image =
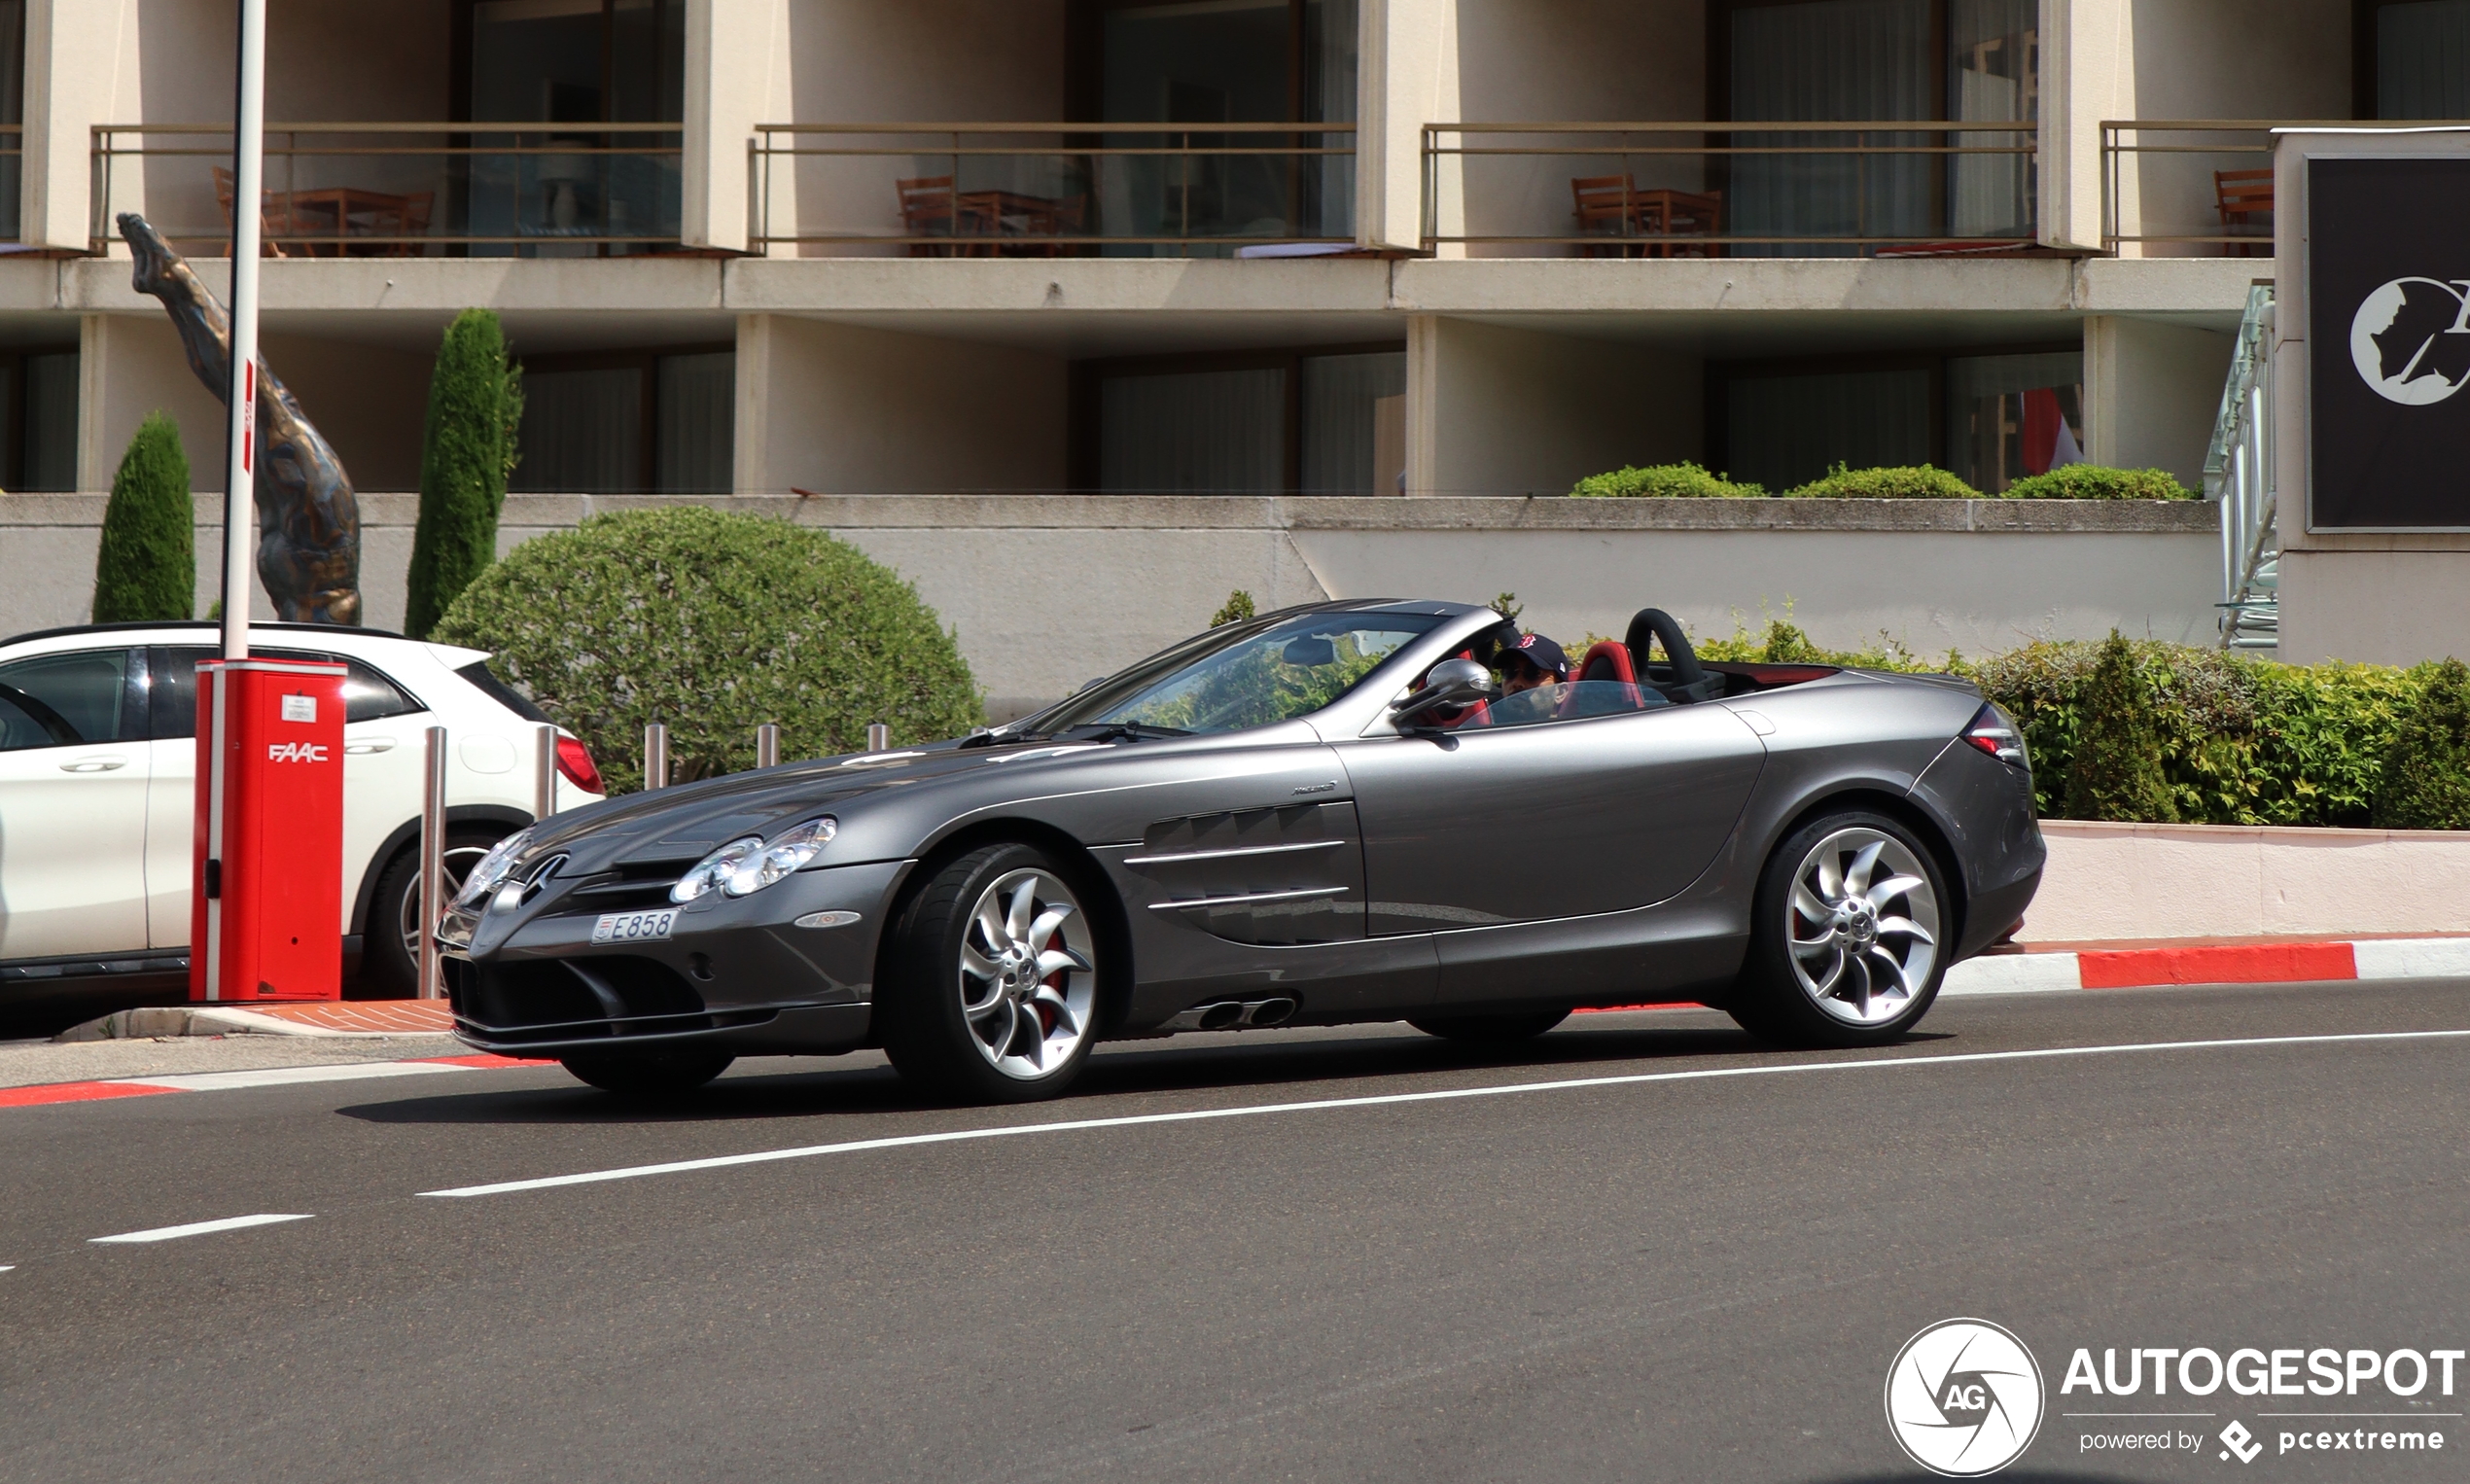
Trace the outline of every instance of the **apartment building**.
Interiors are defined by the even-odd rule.
[[[1761,510],[1702,549],[1666,515],[1538,508],[1600,469],[1688,459],[1782,489],[1842,463],[1938,463],[1989,492],[2068,459],[2165,468],[2199,483],[2249,286],[2273,273],[2268,132],[2278,122],[2470,116],[2470,0],[269,0],[265,348],[369,493],[413,488],[430,357],[443,321],[470,303],[497,309],[525,363],[529,400],[516,490],[545,497],[788,498],[908,569],[977,645],[1065,631],[1051,583],[1205,614],[1241,578],[1267,599],[1376,583],[1473,593],[1611,588],[1661,571],[1702,621],[1778,602],[1840,639],[1901,625],[1919,647],[2126,626],[2201,639],[2221,594],[2209,516],[2066,531],[1992,557],[1929,531],[1848,531],[1814,545]],[[220,477],[221,419],[154,302],[131,294],[114,214],[137,209],[200,260],[227,251],[232,0],[0,0],[0,134],[22,141],[1,189],[0,483],[14,491],[99,491],[140,418],[159,406],[178,415],[201,490]],[[372,617],[385,619],[402,542],[370,540]]]

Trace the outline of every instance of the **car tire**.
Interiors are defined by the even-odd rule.
[[[390,1000],[415,998],[417,993],[416,940],[406,930],[418,892],[420,851],[417,836],[389,862],[372,894],[365,923],[360,966],[345,997],[358,1000]],[[445,843],[447,893],[450,901],[464,874],[510,830],[486,826],[449,827]]]
[[[1927,1011],[1941,984],[1954,925],[1942,871],[1932,854],[1906,825],[1869,810],[1825,815],[1797,830],[1776,849],[1760,875],[1747,963],[1724,1008],[1747,1031],[1765,1041],[1795,1047],[1865,1047],[1888,1042],[1908,1033]]]
[[[735,1061],[730,1054],[686,1050],[588,1053],[561,1058],[561,1065],[573,1076],[595,1088],[628,1098],[646,1100],[678,1097],[701,1087],[716,1078]]]
[[[875,1010],[884,1051],[902,1077],[935,1096],[979,1103],[1024,1102],[1058,1096],[1076,1078],[1095,1042],[1102,932],[1086,910],[1093,892],[1080,873],[1029,845],[999,844],[970,851],[937,867],[906,904],[893,926],[885,984],[878,986]]]
[[[1571,1012],[1565,1008],[1481,1014],[1409,1017],[1407,1024],[1429,1035],[1463,1043],[1501,1044],[1534,1039],[1555,1028]]]

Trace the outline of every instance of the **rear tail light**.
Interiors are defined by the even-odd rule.
[[[2011,765],[2029,770],[2029,764],[2023,736],[2011,720],[1994,704],[1984,704],[1962,734],[1961,740],[1986,754]]]
[[[593,794],[605,794],[605,785],[585,745],[577,738],[560,733],[556,746],[556,760],[559,773],[579,789]]]

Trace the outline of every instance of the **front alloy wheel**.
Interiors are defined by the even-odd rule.
[[[875,1012],[885,1052],[903,1076],[944,1096],[978,1102],[1014,1102],[1055,1096],[1076,1077],[1094,1042],[1100,970],[1099,928],[1087,911],[1077,874],[1027,844],[999,844],[970,852],[943,865],[923,884],[895,920],[884,983],[877,985]]]

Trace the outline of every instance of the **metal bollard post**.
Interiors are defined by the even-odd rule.
[[[887,724],[875,723],[867,726],[867,751],[872,752],[881,752],[889,750],[891,746],[891,738],[890,729]]]
[[[444,909],[444,845],[447,762],[447,730],[441,726],[425,727],[424,779],[420,856],[416,999],[437,999],[442,994],[436,933]]]
[[[757,768],[767,768],[775,766],[780,762],[782,729],[778,724],[764,723],[757,727],[756,762]]]
[[[535,729],[535,750],[533,774],[534,813],[536,821],[545,820],[556,812],[557,750],[557,729],[551,724],[536,724]]]
[[[666,788],[669,781],[669,756],[667,727],[663,724],[653,723],[645,728],[645,750],[644,786],[647,791]]]

